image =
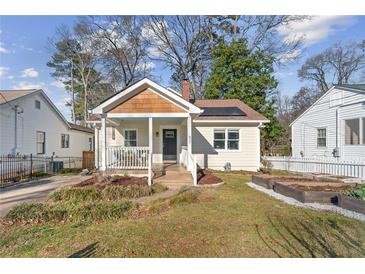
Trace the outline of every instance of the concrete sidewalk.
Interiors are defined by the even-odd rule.
[[[48,194],[56,189],[64,186],[76,184],[91,177],[92,176],[68,175],[62,176],[54,176],[28,182],[2,189],[0,189],[0,216],[4,216],[11,208],[17,205],[22,203],[33,202],[41,202],[47,199]]]

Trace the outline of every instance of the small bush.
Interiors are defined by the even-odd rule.
[[[15,222],[37,223],[44,222],[78,221],[98,221],[118,219],[124,217],[127,211],[132,207],[132,203],[129,201],[119,201],[114,203],[104,203],[100,202],[77,206],[68,205],[64,204],[65,205],[33,204],[23,204],[15,207],[5,216],[5,220]]]
[[[355,189],[344,192],[345,195],[349,196],[365,201],[365,184],[361,185]]]
[[[186,188],[188,189],[183,189],[179,191],[179,193],[174,196],[170,198],[169,203],[172,206],[183,204],[187,204],[195,202],[199,199],[198,198],[200,192],[198,189],[192,188]]]
[[[42,171],[39,171],[32,174],[33,177],[44,177],[49,176],[51,175],[47,173]]]
[[[83,170],[79,168],[65,168],[61,170],[57,173],[64,174],[78,174]]]
[[[260,170],[265,174],[271,174],[272,172],[273,164],[269,161],[263,158],[261,158],[261,165]]]
[[[163,185],[158,183],[154,183],[153,185],[152,183],[152,193],[159,193],[163,192],[167,190],[167,187]]]
[[[28,204],[22,204],[13,208],[6,214],[5,219],[14,222],[38,222],[59,221],[64,220],[67,214],[67,210],[54,207],[46,204],[36,203],[32,203]]]
[[[118,200],[124,198],[138,198],[140,197],[149,195],[149,191],[148,186],[136,185],[123,186],[109,185],[102,191],[102,195],[105,200],[111,201]]]
[[[98,189],[94,188],[73,188],[65,187],[67,188],[62,188],[50,194],[49,197],[50,200],[56,202],[62,201],[66,202],[70,202],[76,204],[83,202],[100,200],[101,198],[101,193]]]

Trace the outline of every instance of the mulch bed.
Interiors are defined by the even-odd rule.
[[[198,184],[201,185],[211,185],[221,183],[222,181],[220,178],[212,174],[212,172],[208,171],[200,171],[198,175]]]
[[[98,175],[95,176],[91,178],[74,185],[74,187],[91,187],[91,186],[103,189],[106,185],[118,185],[122,186],[137,185],[148,185],[148,181],[147,177],[135,177],[121,176],[105,177]]]

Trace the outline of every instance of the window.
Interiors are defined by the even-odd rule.
[[[239,130],[235,129],[220,129],[218,130],[214,130],[214,148],[217,149],[235,150],[239,150]]]
[[[37,131],[36,136],[36,146],[37,146],[36,148],[37,154],[45,154],[45,132]]]
[[[136,147],[137,145],[137,131],[135,130],[126,130],[125,129],[124,134],[125,132],[124,137],[125,138],[124,143],[125,147]]]
[[[230,150],[238,150],[239,148],[239,130],[228,130],[228,136],[227,149]]]
[[[317,146],[320,147],[326,147],[326,128],[319,128],[321,129],[317,129]]]
[[[345,144],[348,145],[357,145],[360,143],[360,139],[359,134],[360,136],[360,119],[353,119],[349,120],[345,120]]]
[[[61,134],[61,148],[69,148],[69,134]]]
[[[39,100],[35,100],[35,107],[36,109],[40,109],[41,105],[40,106],[40,101]]]
[[[214,148],[217,149],[225,149],[225,130],[214,130]]]
[[[112,140],[115,140],[115,129],[116,128],[112,127]]]
[[[175,136],[175,132],[173,131],[165,131],[165,138],[174,138]]]
[[[94,139],[90,137],[88,140],[89,140],[89,151],[94,151],[93,142],[94,144],[93,140]]]

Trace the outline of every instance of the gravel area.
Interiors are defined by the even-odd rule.
[[[264,188],[253,183],[248,183],[249,186],[257,190],[265,193],[271,196],[272,197],[282,201],[288,204],[300,207],[312,209],[317,210],[331,211],[345,216],[351,218],[361,221],[365,221],[365,215],[359,213],[344,209],[334,205],[328,205],[316,203],[302,203],[292,198],[288,197],[285,196],[275,192],[272,190]]]

